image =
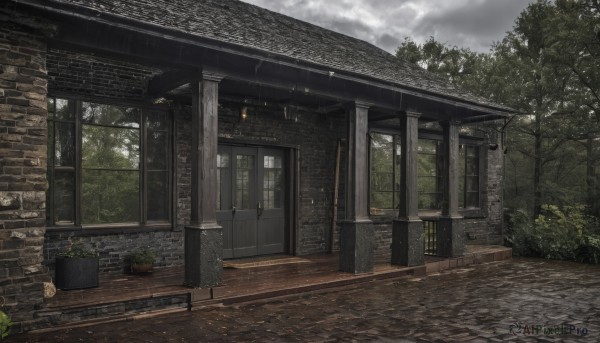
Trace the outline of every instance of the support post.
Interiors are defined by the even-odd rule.
[[[462,218],[459,214],[458,209],[459,163],[459,123],[451,121],[446,121],[441,123],[443,129],[444,143],[444,174],[443,176],[444,192],[442,211],[442,215],[439,219],[438,224],[436,241],[437,251],[437,255],[441,257],[455,257],[462,256],[464,252],[464,229],[462,223]]]
[[[340,243],[340,271],[358,274],[372,272],[373,268],[373,248],[374,240],[372,223],[369,219],[368,212],[368,143],[367,139],[368,129],[368,114],[369,104],[357,101],[348,108],[348,134],[346,154],[346,195],[345,220],[341,222]]]
[[[217,223],[216,217],[217,185],[216,173],[217,165],[218,135],[218,86],[220,81],[224,76],[217,73],[203,71],[201,81],[192,84],[192,125],[193,129],[192,142],[192,191],[191,224],[185,228],[185,285],[202,288],[216,286],[222,283],[223,257],[223,236],[222,229]]]
[[[400,117],[402,130],[401,139],[401,160],[400,205],[398,217],[393,223],[392,240],[392,252],[391,263],[396,265],[413,266],[423,265],[425,263],[424,258],[424,231],[423,224],[418,215],[417,161],[418,127],[418,120],[421,114],[413,112],[403,112]]]

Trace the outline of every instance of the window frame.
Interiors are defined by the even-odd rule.
[[[479,151],[478,157],[478,207],[459,207],[459,213],[465,217],[474,218],[487,216],[487,194],[486,190],[487,184],[487,140],[484,138],[460,135],[458,144],[465,145],[477,146]],[[401,137],[401,132],[392,129],[376,128],[369,129],[369,141],[368,145],[369,149],[369,185],[368,208],[370,216],[378,217],[385,216],[397,216],[398,209],[381,209],[382,213],[375,214],[371,210],[371,204],[372,180],[371,175],[372,171],[371,148],[371,134],[374,133]],[[419,129],[418,136],[418,140],[427,139],[434,140],[443,142],[443,135],[441,132],[424,129]],[[419,209],[419,216],[435,216],[441,214],[441,209]],[[465,198],[466,194],[466,190],[458,196]],[[466,159],[461,159],[461,163],[465,163]],[[395,155],[393,164],[395,164]],[[394,178],[396,174],[394,170]]]
[[[173,116],[169,108],[163,105],[145,104],[123,101],[115,101],[104,99],[75,97],[63,94],[50,94],[46,99],[54,101],[54,114],[56,110],[56,100],[61,99],[73,102],[75,132],[74,137],[75,141],[74,192],[74,223],[56,223],[54,197],[54,174],[56,166],[48,160],[48,186],[46,198],[48,205],[46,209],[46,225],[49,230],[61,231],[82,230],[91,232],[100,230],[100,233],[109,232],[131,232],[139,230],[146,231],[150,229],[173,229],[176,216],[174,206],[176,202],[174,198],[175,190],[175,179],[174,175],[175,161],[175,138]],[[138,130],[140,139],[139,150],[139,222],[82,224],[82,179],[83,169],[82,156],[83,128],[85,124],[82,119],[83,110],[82,106],[84,102],[117,107],[128,107],[138,109],[140,121]],[[147,181],[149,170],[147,159],[147,150],[148,132],[152,131],[147,127],[147,118],[152,113],[162,113],[165,117],[166,127],[164,131],[167,135],[167,175],[168,199],[166,208],[168,219],[155,221],[148,219],[148,202],[147,198],[148,190]],[[55,131],[52,133],[53,143],[47,142],[48,150],[48,158],[55,158]],[[56,122],[56,118],[47,117],[47,123]],[[119,124],[114,126],[90,124],[97,126],[103,126],[115,128],[120,128]],[[55,124],[51,129],[55,130]]]

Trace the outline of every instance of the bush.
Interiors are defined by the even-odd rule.
[[[560,207],[553,205],[543,205],[541,214],[532,222],[524,211],[518,210],[508,214],[507,222],[508,226],[505,237],[506,244],[513,248],[513,253],[518,256],[528,256],[562,260],[570,260],[588,263],[600,263],[600,236],[598,232],[598,219],[586,214],[586,208],[581,205]]]

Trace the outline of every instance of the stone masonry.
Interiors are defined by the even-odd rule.
[[[9,314],[15,324],[14,331],[18,332],[32,320],[31,313],[43,303],[43,281],[50,281],[42,262],[43,258],[42,254],[45,230],[45,191],[47,187],[46,172],[46,124],[47,112],[46,105],[47,83],[45,39],[36,33],[34,29],[3,21],[0,27],[0,294],[3,305],[2,310]]]

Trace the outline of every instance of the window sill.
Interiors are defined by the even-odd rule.
[[[371,213],[369,217],[375,223],[382,223],[391,221],[397,218],[398,214],[398,210],[380,210],[375,214]],[[471,208],[469,209],[459,209],[459,214],[465,219],[488,218],[484,211],[480,208]],[[417,215],[422,219],[428,219],[430,220],[439,218],[441,215],[441,211],[437,210],[420,210]]]
[[[115,234],[130,234],[154,232],[165,231],[175,231],[172,224],[152,224],[142,226],[138,225],[116,224],[114,225],[105,225],[83,226],[59,226],[47,227],[46,234],[47,236],[58,235],[65,233],[72,233],[78,236],[97,236]]]

